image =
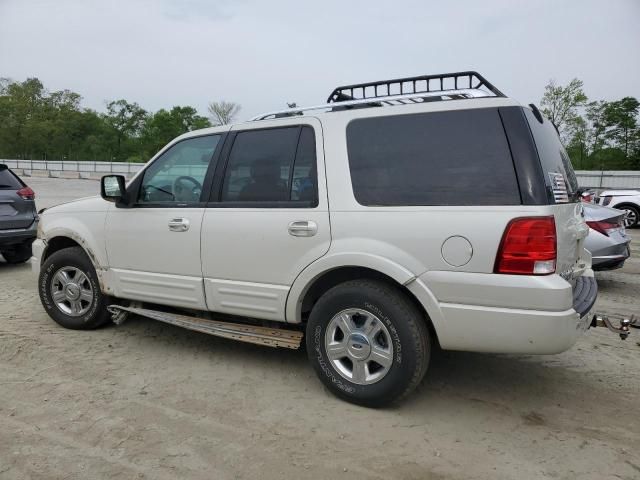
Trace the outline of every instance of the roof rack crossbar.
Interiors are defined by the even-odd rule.
[[[351,107],[364,106],[381,106],[383,103],[389,105],[395,105],[402,104],[402,100],[409,100],[415,103],[419,103],[440,97],[448,97],[452,99],[461,98],[469,98],[490,97],[489,93],[480,89],[458,89],[417,93],[401,95],[392,95],[349,100],[306,107],[297,107],[265,113],[259,115],[252,118],[252,120],[262,120],[272,117],[277,118],[290,116],[301,115],[306,111],[315,110],[339,110]]]
[[[483,88],[497,97],[506,97],[503,93],[476,71],[464,71],[451,73],[401,78],[365,83],[341,86],[334,89],[328,98],[326,103],[341,103],[350,99],[370,99],[387,97],[395,94],[391,90],[399,91],[399,95],[438,92],[444,92],[463,89],[472,89],[479,90]],[[445,80],[453,81],[453,88],[446,88]],[[439,80],[439,88],[431,83]],[[463,81],[466,86],[459,86],[459,80]],[[384,95],[378,94],[381,86],[383,91]]]

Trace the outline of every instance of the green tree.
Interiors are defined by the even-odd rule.
[[[147,117],[147,112],[136,103],[130,103],[123,99],[107,102],[107,112],[104,117],[107,124],[112,130],[115,135],[115,144],[112,151],[113,157],[119,160],[125,158],[123,150],[124,145],[128,140],[132,140],[138,137],[141,132]]]
[[[624,151],[625,159],[629,159],[630,153],[636,150],[638,135],[638,124],[637,119],[640,103],[636,98],[630,97],[624,97],[621,100],[610,102],[604,107],[604,119],[608,128],[606,134],[608,139],[616,146]]]
[[[39,136],[41,132],[31,130],[33,125],[39,119],[44,97],[46,93],[43,84],[36,78],[30,78],[22,82],[3,82],[2,93],[0,100],[0,140],[10,155],[22,157],[27,156],[32,148],[38,144],[40,140]]]
[[[583,90],[583,82],[577,78],[573,78],[567,86],[557,85],[553,79],[546,85],[543,97],[540,103],[541,109],[545,116],[551,120],[557,128],[563,141],[567,141],[574,124],[579,117],[578,109],[587,102],[587,97]]]
[[[15,82],[7,78],[0,78],[0,157],[15,158],[92,160],[131,159],[147,159],[171,139],[187,131],[210,126],[209,119],[199,115],[193,107],[179,106],[149,114],[136,103],[132,103],[123,99],[109,102],[105,114],[83,108],[81,94],[68,90],[49,92],[37,78],[31,78],[21,82]]]
[[[206,117],[199,116],[195,108],[188,106],[175,106],[169,111],[162,109],[149,116],[146,121],[142,133],[142,141],[144,153],[144,158],[149,158],[174,138],[186,132],[212,126]]]

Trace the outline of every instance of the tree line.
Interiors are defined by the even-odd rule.
[[[185,132],[206,127],[231,123],[241,107],[233,102],[222,101],[209,103],[209,117],[200,115],[192,106],[180,106],[148,112],[138,104],[123,99],[108,101],[104,113],[81,107],[81,94],[68,90],[48,91],[38,78],[29,78],[21,83],[0,77],[0,158],[13,158],[122,161],[145,162],[173,138]],[[546,86],[540,105],[542,111],[556,126],[576,169],[640,169],[640,128],[638,124],[639,102],[634,96],[612,101],[588,100],[582,80],[574,79],[565,86],[550,81]]]
[[[197,110],[190,106],[174,106],[170,110],[162,109],[149,113],[138,104],[123,99],[107,101],[105,113],[82,107],[80,94],[69,90],[48,91],[38,78],[30,78],[21,83],[0,77],[0,158],[15,159],[34,159],[120,161],[145,162],[171,140],[177,136],[192,130],[230,123],[241,107],[233,102],[210,102],[209,107],[210,118],[198,114]]]
[[[624,97],[618,100],[610,101],[600,100],[590,101],[586,94],[582,80],[575,78],[565,86],[559,85],[552,81],[547,84],[540,104],[543,114],[555,124],[575,168],[587,170],[597,169],[612,170],[640,170],[640,127],[638,121],[640,103],[635,97]]]

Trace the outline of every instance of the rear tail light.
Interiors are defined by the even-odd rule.
[[[594,197],[592,193],[590,192],[583,192],[581,196],[581,201],[585,203],[593,203],[594,199]]]
[[[609,236],[609,231],[618,229],[622,227],[622,225],[620,222],[602,221],[586,221],[587,225],[592,229],[606,236]]]
[[[512,220],[506,227],[498,252],[494,269],[495,273],[510,274],[541,275],[547,275],[555,272],[557,253],[557,245],[555,221],[553,216],[546,217],[523,217]]]
[[[606,206],[609,205],[612,199],[612,197],[610,196],[606,196],[602,197],[602,205]]]
[[[27,200],[34,200],[35,198],[35,192],[29,187],[24,187],[16,192],[22,199]]]

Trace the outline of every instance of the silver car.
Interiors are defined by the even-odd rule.
[[[629,247],[630,239],[626,234],[624,221],[626,213],[617,209],[586,203],[584,205],[585,219],[590,228],[589,234],[583,246],[592,254],[593,270],[608,270],[620,268],[624,265],[625,260],[631,255]]]

